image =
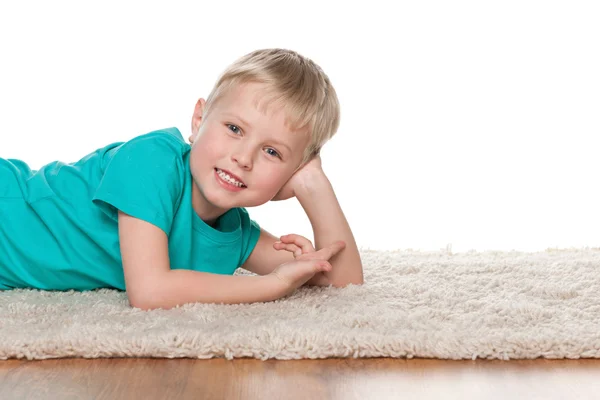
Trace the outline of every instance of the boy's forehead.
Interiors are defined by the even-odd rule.
[[[227,91],[224,97],[226,101],[224,105],[230,107],[235,108],[244,107],[251,108],[258,110],[266,99],[268,94],[265,85],[257,83],[246,83],[235,85]]]

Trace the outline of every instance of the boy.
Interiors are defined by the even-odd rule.
[[[274,300],[289,294],[303,284],[344,286],[363,283],[362,267],[356,243],[329,181],[321,168],[320,149],[335,133],[339,125],[339,106],[336,94],[328,78],[314,62],[292,51],[280,49],[257,50],[240,58],[223,73],[207,99],[198,99],[192,118],[191,147],[176,128],[156,131],[99,149],[75,163],[53,162],[34,172],[22,161],[0,159],[0,290],[23,287],[51,290],[88,290],[104,287],[126,290],[131,305],[142,309],[169,308],[191,302],[242,303]],[[309,240],[298,235],[285,235],[279,240],[250,219],[245,208],[296,196],[308,216],[315,234],[315,249]],[[232,276],[238,267],[254,272],[259,276]]]

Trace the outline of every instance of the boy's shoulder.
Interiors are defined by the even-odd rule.
[[[170,127],[172,128],[168,128],[157,130],[137,136],[131,139],[127,142],[150,141],[154,140],[157,141],[166,141],[180,146],[187,147],[191,147],[185,140],[179,129],[175,127]]]
[[[110,158],[114,157],[118,153],[122,157],[138,157],[156,156],[169,158],[174,157],[183,157],[189,152],[191,148],[190,144],[186,143],[179,129],[174,127],[157,130],[136,136],[128,140],[115,143],[109,145],[99,150],[103,153],[108,152]]]

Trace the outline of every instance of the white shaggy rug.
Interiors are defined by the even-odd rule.
[[[342,288],[304,287],[288,297],[274,302],[242,305],[192,304],[169,310],[144,311],[130,307],[125,293],[106,289],[89,292],[45,292],[34,290],[0,291],[0,359],[15,358],[40,359],[70,357],[99,358],[103,357],[226,358],[291,359],[341,357],[371,357],[465,359],[600,358],[600,248],[564,250],[549,249],[544,252],[468,252],[464,253],[404,251],[387,252],[361,249],[364,267],[365,285]]]

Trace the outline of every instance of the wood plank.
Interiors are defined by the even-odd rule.
[[[125,359],[66,359],[35,361],[19,360],[0,361],[0,399],[65,399],[69,398],[120,399],[301,399],[469,399],[519,399],[559,399],[596,398],[600,392],[600,360],[488,360],[462,361],[427,359],[385,359],[270,360],[238,359],[230,361],[222,359],[199,360],[189,359]]]

